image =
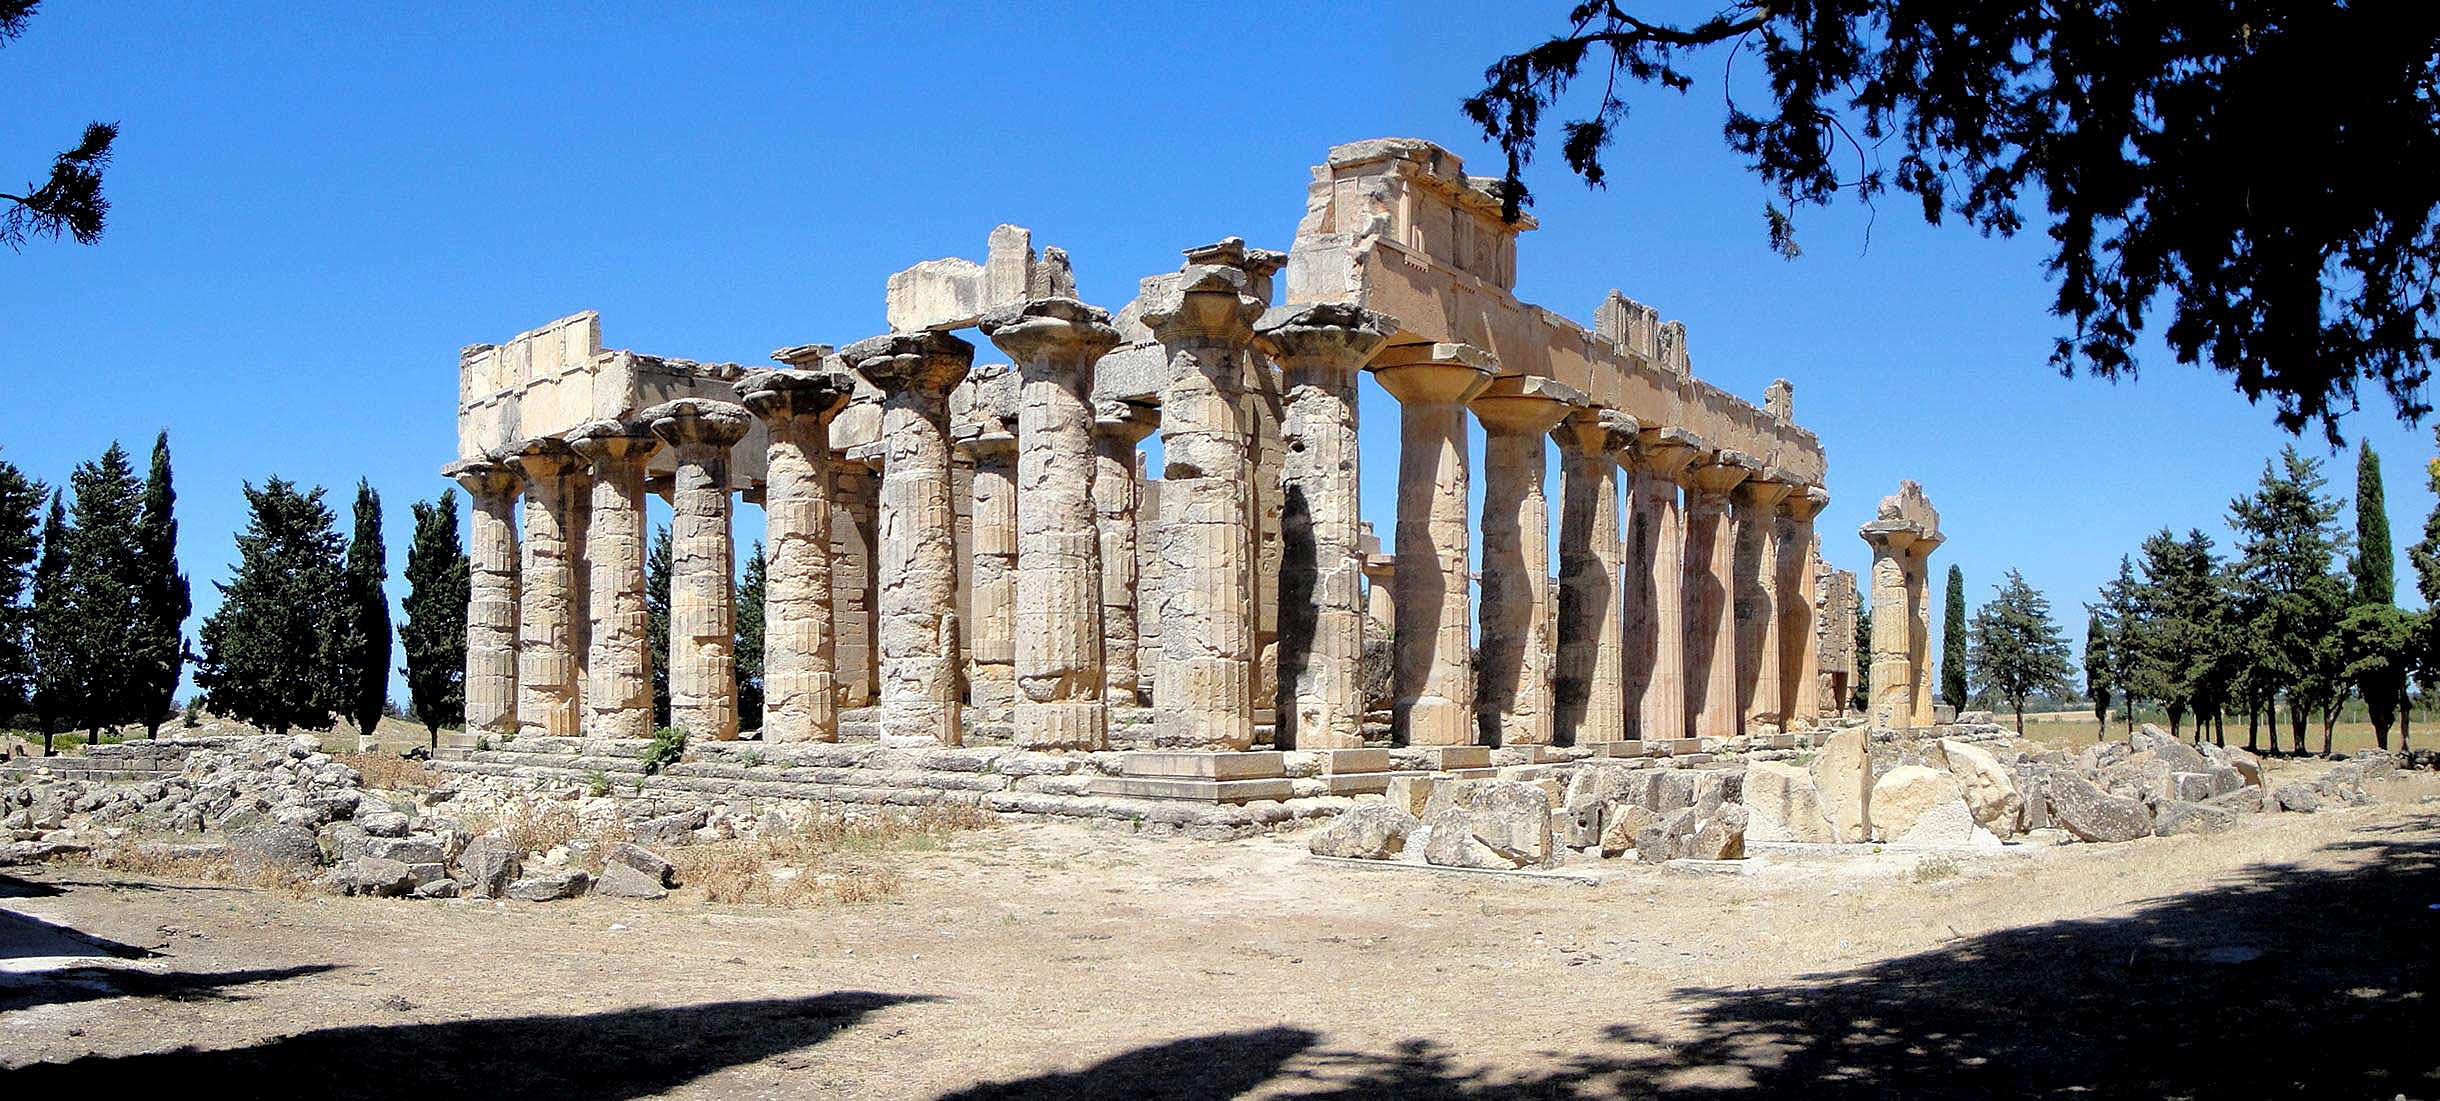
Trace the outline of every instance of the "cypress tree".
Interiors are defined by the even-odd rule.
[[[386,550],[383,544],[380,499],[367,480],[361,479],[354,505],[354,530],[346,550],[344,566],[345,636],[341,647],[339,672],[345,695],[340,711],[366,736],[372,735],[387,704],[388,663],[392,650],[392,630],[386,591]]]
[[[259,490],[249,483],[243,488],[251,509],[247,530],[237,538],[239,561],[230,582],[218,585],[223,605],[202,623],[196,675],[207,708],[281,735],[298,726],[318,730],[330,729],[338,709],[349,702],[350,685],[341,680],[339,654],[345,608],[341,542],[321,487],[302,494],[291,483],[273,476]]]
[[[1968,701],[1967,611],[1965,585],[1960,566],[1952,564],[1948,572],[1943,630],[1943,651],[1941,675],[1941,694],[1954,711],[1963,711]]]
[[[182,627],[192,610],[189,580],[179,571],[176,550],[178,524],[175,515],[175,492],[166,431],[157,437],[142,494],[136,541],[143,583],[133,664],[141,703],[140,720],[152,738],[169,715],[187,653]]]
[[[2088,607],[2088,629],[2083,658],[2087,693],[2092,701],[2097,723],[2096,740],[2100,740],[2106,729],[2108,711],[2114,695],[2110,673],[2111,663],[2109,634],[2100,611]]]
[[[1871,696],[1870,676],[1871,654],[1871,609],[1859,602],[1855,622],[1855,635],[1853,643],[1852,709],[1860,713],[1869,713]]]
[[[765,607],[767,591],[767,561],[763,545],[757,540],[735,594],[735,621],[734,666],[738,692],[740,725],[746,729],[760,729],[765,703],[764,659],[765,653]]]
[[[2354,584],[2355,604],[2395,605],[2394,557],[2379,458],[2367,442],[2359,442],[2356,478],[2356,552],[2351,562]]]
[[[39,553],[44,485],[27,477],[12,464],[0,460],[0,725],[21,716],[30,704],[34,668],[31,651],[31,571]]]
[[[2394,561],[2379,458],[2366,441],[2360,445],[2357,463],[2356,548],[2349,562],[2353,580],[2353,602],[2339,628],[2346,666],[2345,677],[2364,699],[2378,746],[2384,749],[2405,695],[2413,661],[2414,623],[2395,607]],[[2330,751],[2326,731],[2324,753]]]
[[[413,502],[414,532],[404,570],[410,588],[404,602],[405,621],[398,631],[405,654],[405,676],[415,716],[427,726],[431,744],[436,747],[439,728],[463,724],[466,614],[470,591],[469,560],[461,545],[454,490],[446,490],[433,502]]]
[[[2414,681],[2424,689],[2427,698],[2440,684],[2440,503],[2425,518],[2422,539],[2409,548],[2409,558],[2416,574],[2416,587],[2427,608],[2414,619],[2412,652],[2407,663]],[[2427,488],[2436,495],[2440,495],[2440,458],[2426,463]],[[2440,426],[2435,426],[2435,444],[2440,446]],[[2402,733],[2401,748],[2408,748],[2409,741]]]
[[[670,724],[670,703],[668,677],[670,630],[672,552],[670,528],[663,526],[657,529],[647,559],[646,596],[647,624],[653,682],[654,720],[656,728],[667,728]]]
[[[84,680],[73,632],[74,621],[69,574],[72,535],[60,493],[54,490],[43,530],[41,549],[33,573],[29,630],[33,677],[31,701],[44,742],[44,756],[52,755],[54,734],[80,711]]]
[[[143,488],[134,476],[126,450],[115,442],[96,460],[79,465],[71,474],[67,579],[70,637],[80,655],[76,713],[68,719],[97,738],[102,730],[144,720],[152,683],[145,674],[144,603],[149,587],[140,547]]]

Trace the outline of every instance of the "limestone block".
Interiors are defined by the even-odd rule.
[[[2160,806],[2155,822],[2155,834],[2165,837],[2183,834],[2207,834],[2223,832],[2236,826],[2236,814],[2234,810],[2198,802],[2170,801]]]
[[[972,262],[954,257],[921,262],[888,278],[886,293],[886,316],[889,327],[896,332],[957,329],[972,326],[985,310],[985,268]]]
[[[1891,770],[1876,782],[1869,795],[1870,819],[1875,839],[1889,841],[1907,833],[1923,815],[1941,804],[1963,801],[1961,785],[1948,774],[1920,765],[1902,765]]]
[[[1432,830],[1425,849],[1426,862],[1444,866],[1503,869],[1548,865],[1552,856],[1551,799],[1540,785],[1513,782],[1487,781],[1462,784],[1445,804],[1426,817],[1425,824]]]
[[[2174,772],[2202,772],[2208,763],[2202,753],[2184,741],[2169,734],[2154,724],[2145,723],[2129,739],[2130,748],[2139,753],[2150,752],[2166,763]]]
[[[2099,775],[2098,785],[2113,795],[2141,800],[2147,804],[2154,804],[2171,795],[2171,770],[2169,764],[2155,753],[2141,752],[2104,768]]]
[[[2062,827],[2081,840],[2097,842],[2126,841],[2153,833],[2152,813],[2142,800],[2111,795],[2076,775],[2063,771],[2054,771],[2045,779],[2051,814]]]
[[[1316,855],[1338,857],[1382,860],[1394,858],[1404,851],[1410,836],[1421,823],[1415,816],[1397,806],[1385,804],[1365,804],[1347,811],[1327,827],[1315,834],[1309,843],[1309,850]]]
[[[1637,847],[1638,838],[1647,830],[1661,822],[1660,816],[1649,808],[1632,802],[1616,802],[1603,807],[1600,846],[1604,857],[1615,857]]]
[[[581,896],[591,885],[591,876],[582,870],[567,870],[537,874],[516,880],[508,885],[504,893],[507,898],[518,901],[535,902],[556,901]]]
[[[511,882],[522,876],[522,863],[524,854],[512,851],[510,845],[497,833],[486,833],[473,839],[459,855],[456,862],[456,876],[468,897],[491,898],[500,896]]]
[[[1812,772],[1786,761],[1761,761],[1748,766],[1744,782],[1744,803],[1749,812],[1748,837],[1754,840],[1826,843],[1838,839],[1822,809]]]
[[[1429,776],[1400,776],[1390,780],[1384,796],[1389,804],[1417,817],[1422,816],[1431,802],[1439,783]]]
[[[1850,728],[1832,736],[1812,765],[1811,770],[1823,814],[1830,821],[1835,841],[1852,843],[1867,841],[1871,837],[1869,812],[1872,784],[1868,735],[1863,728]]]
[[[1948,771],[1960,786],[1974,821],[1995,834],[2003,837],[2016,833],[2022,820],[2025,799],[2008,770],[1988,750],[1954,739],[1944,739],[1940,744]]]
[[[2259,786],[2263,783],[2261,760],[2255,755],[2241,748],[2212,746],[2206,748],[2205,753],[2214,763],[2237,771],[2245,784]]]
[[[2248,785],[2208,800],[2205,805],[2238,813],[2260,813],[2266,809],[2264,789],[2258,786]]]

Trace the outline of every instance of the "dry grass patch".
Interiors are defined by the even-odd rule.
[[[424,762],[378,751],[337,755],[336,760],[353,768],[361,775],[366,788],[389,790],[425,790],[437,786],[440,781],[439,773]]]
[[[768,831],[756,837],[672,849],[666,854],[677,867],[680,884],[700,891],[708,902],[796,908],[885,901],[903,890],[903,874],[887,856],[936,849],[952,835],[989,826],[995,819],[987,810],[970,806],[938,806],[857,816],[824,811],[784,831]]]
[[[162,879],[212,882],[283,891],[295,894],[320,893],[311,876],[298,867],[245,856],[219,847],[157,842],[139,842],[101,847],[68,860],[90,868]]]

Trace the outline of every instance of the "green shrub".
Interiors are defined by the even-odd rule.
[[[678,762],[682,758],[686,744],[686,734],[673,727],[665,727],[656,731],[643,757],[644,770],[647,775],[657,774],[666,765]]]
[[[600,769],[593,769],[587,775],[587,786],[588,794],[595,797],[600,797],[608,795],[610,791],[610,782],[606,772]]]

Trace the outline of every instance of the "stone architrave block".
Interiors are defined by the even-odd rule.
[[[985,267],[958,257],[924,261],[889,277],[886,291],[886,317],[889,327],[895,332],[942,331],[969,327],[977,323],[986,309]]]
[[[1749,813],[1747,835],[1751,840],[1825,843],[1835,841],[1834,829],[1822,810],[1812,774],[1804,768],[1785,761],[1761,761],[1748,767],[1744,783],[1744,800]]]

